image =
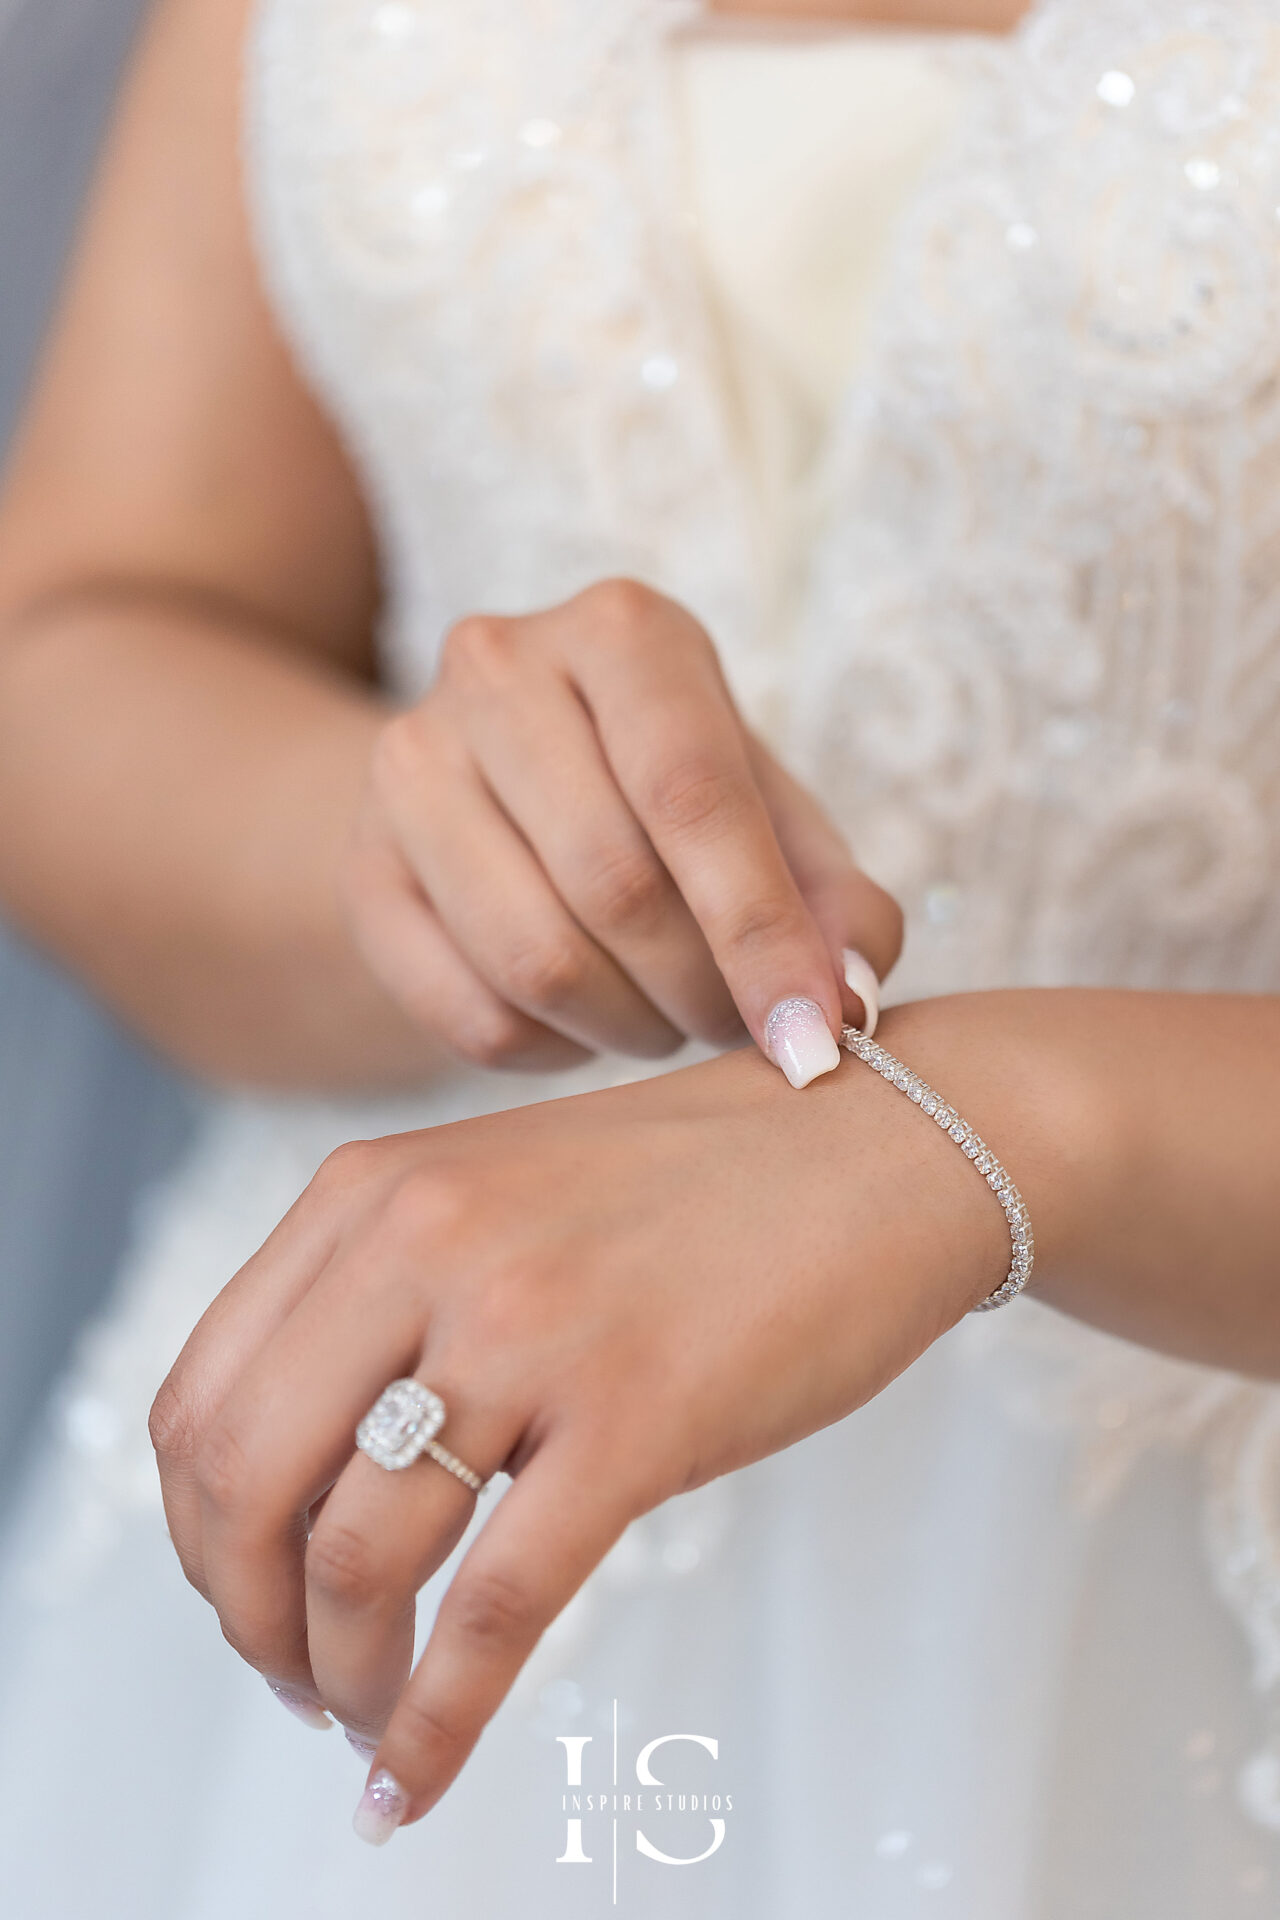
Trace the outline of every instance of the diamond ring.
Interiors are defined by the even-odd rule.
[[[477,1493],[483,1490],[486,1481],[434,1438],[445,1423],[446,1409],[442,1397],[413,1377],[392,1381],[356,1428],[356,1446],[381,1467],[390,1471],[407,1467],[425,1453]]]

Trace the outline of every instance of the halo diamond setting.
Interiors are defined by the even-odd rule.
[[[416,1379],[402,1378],[391,1383],[360,1422],[356,1432],[356,1445],[381,1467],[391,1470],[407,1467],[420,1457],[445,1422],[446,1410],[441,1397]]]

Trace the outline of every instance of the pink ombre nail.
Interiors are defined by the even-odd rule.
[[[380,1768],[369,1780],[353,1817],[353,1826],[357,1836],[372,1846],[384,1845],[402,1822],[408,1806],[408,1795],[389,1771]]]
[[[780,1001],[771,1010],[765,1024],[764,1037],[770,1056],[781,1069],[793,1087],[802,1088],[815,1078],[836,1068],[840,1061],[840,1051],[820,1006],[809,997],[795,996]]]

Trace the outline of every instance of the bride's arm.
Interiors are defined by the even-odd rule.
[[[981,1133],[989,1115],[998,1149],[1030,1204],[1038,1247],[1033,1292],[1057,1308],[1128,1339],[1204,1363],[1280,1380],[1280,998],[1274,995],[1188,994],[1059,989],[966,995],[892,1010],[879,1037],[947,1095]]]
[[[331,876],[382,714],[370,682],[376,563],[359,496],[330,430],[298,383],[257,290],[235,162],[236,82],[245,0],[159,7],[123,96],[59,317],[9,475],[0,521],[0,897],[21,925],[64,958],[165,1051],[211,1075],[287,1080],[304,1071],[319,1081],[421,1079],[435,1050],[375,984],[340,923]]]
[[[655,1080],[342,1150],[202,1319],[157,1397],[152,1416],[171,1533],[190,1580],[215,1604],[229,1642],[298,1704],[323,1705],[377,1745],[377,1760],[405,1789],[393,1813],[422,1814],[448,1786],[536,1640],[629,1520],[669,1495],[784,1447],[861,1406],[1002,1281],[1010,1257],[1006,1217],[979,1172],[921,1111],[862,1062],[849,1060],[800,1100],[746,1051]],[[1064,990],[977,993],[915,1003],[885,1014],[884,1042],[977,1128],[1023,1192],[1036,1234],[1035,1293],[1100,1326],[1200,1360],[1280,1380],[1280,999]],[[516,1477],[461,1563],[412,1677],[413,1593],[445,1559],[471,1514],[471,1495],[436,1465],[389,1473],[352,1448],[355,1425],[388,1381],[410,1373],[442,1393],[448,1410],[442,1443],[483,1476],[505,1465]],[[376,1797],[365,1809],[371,1838],[386,1837]]]

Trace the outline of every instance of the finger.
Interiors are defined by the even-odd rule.
[[[456,1546],[474,1511],[477,1494],[428,1454],[399,1470],[387,1470],[361,1452],[354,1455],[334,1485],[307,1548],[305,1564],[308,1648],[317,1689],[326,1706],[350,1729],[374,1740],[383,1731],[408,1677],[413,1651],[416,1594]],[[443,1399],[447,1414],[438,1434],[440,1442],[486,1480],[507,1460],[518,1441],[526,1414],[507,1393],[499,1406],[487,1406],[475,1378],[455,1378],[443,1357],[426,1352],[413,1375]]]
[[[747,752],[787,861],[834,955],[838,956],[849,995],[844,1010],[869,1034],[878,1017],[879,981],[890,971],[901,951],[904,918],[896,900],[857,866],[848,845],[815,798],[782,766],[756,737],[747,734]]]
[[[476,700],[471,738],[480,770],[504,811],[536,849],[549,879],[572,914],[678,1032],[721,1043],[743,1033],[736,1008],[698,924],[613,777],[592,721],[572,685],[553,667],[523,673],[521,699],[497,698]]]
[[[855,1013],[854,1019],[868,1039],[872,1036],[878,1024],[880,1005],[879,980],[869,961],[857,949],[845,948],[842,954],[845,984],[861,1008],[861,1015]]]
[[[200,1496],[205,1578],[225,1637],[251,1667],[319,1699],[308,1655],[304,1565],[308,1513],[355,1454],[355,1427],[389,1381],[406,1374],[422,1347],[423,1321],[419,1275],[410,1270],[402,1239],[376,1230],[331,1262],[242,1372],[206,1435],[194,1464]],[[397,1205],[393,1199],[380,1218],[394,1222]]]
[[[455,1052],[475,1064],[504,1070],[543,1071],[572,1067],[590,1057],[585,1049],[529,1017],[496,993],[459,952],[397,846],[369,823],[363,828],[345,879],[354,938],[373,974],[424,1030],[437,1034]]]
[[[841,990],[832,954],[787,864],[747,757],[741,723],[725,690],[710,643],[683,610],[663,602],[666,611],[617,622],[610,644],[578,649],[577,676],[615,778],[693,913],[750,1032],[796,1087],[839,1064],[835,1035],[841,1022]]]
[[[428,735],[422,709],[402,718],[416,730],[397,754],[399,772],[386,786],[385,802],[408,863],[450,935],[473,968],[501,998],[540,1023],[592,1050],[615,1049],[658,1058],[677,1046],[680,1036],[568,912],[529,846],[497,804],[467,753],[439,727]]]
[[[453,1780],[540,1636],[635,1516],[649,1504],[636,1481],[620,1471],[602,1472],[601,1464],[563,1430],[542,1443],[511,1484],[470,1547],[443,1598],[428,1643],[378,1746],[355,1818],[356,1832],[376,1845],[386,1840],[397,1826],[428,1812]]]
[[[155,1396],[149,1415],[149,1433],[156,1452],[167,1527],[187,1579],[207,1599],[211,1597],[205,1572],[200,1493],[194,1465],[202,1443],[240,1373],[278,1328],[329,1261],[345,1230],[357,1227],[415,1149],[414,1135],[394,1143],[351,1142],[330,1156],[261,1247],[220,1292],[197,1323]]]

